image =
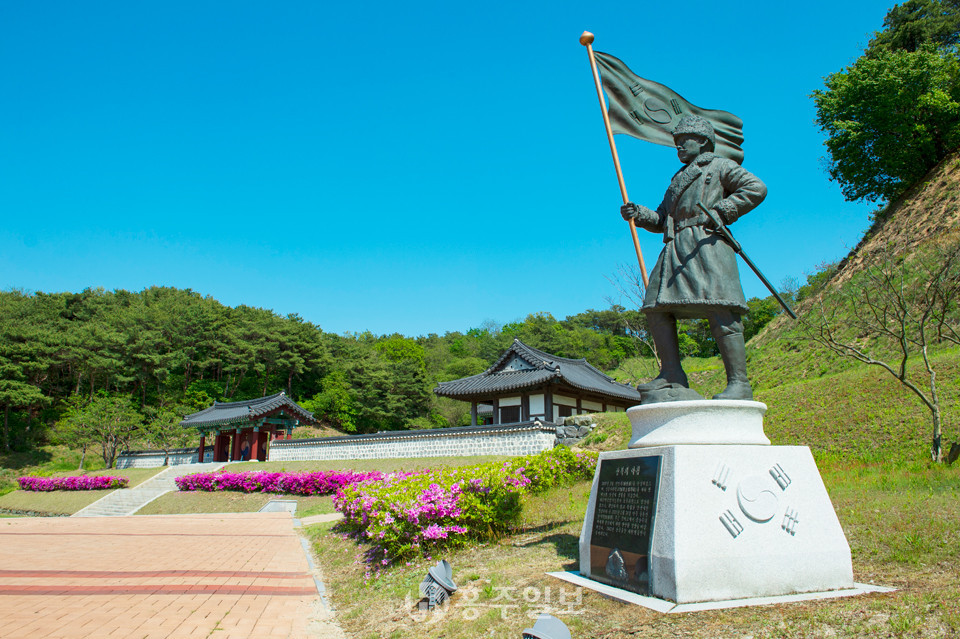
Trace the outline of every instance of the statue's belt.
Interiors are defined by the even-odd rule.
[[[683,229],[695,226],[704,226],[708,221],[705,215],[698,215],[696,216],[675,220],[673,226],[674,231],[677,232]]]

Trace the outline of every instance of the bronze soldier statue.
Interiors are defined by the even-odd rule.
[[[766,196],[766,187],[759,179],[735,162],[714,154],[715,132],[710,122],[699,116],[687,115],[680,119],[673,133],[679,159],[685,166],[674,175],[661,204],[654,210],[631,203],[621,206],[621,213],[625,220],[633,219],[637,226],[663,235],[665,245],[651,273],[642,308],[648,319],[649,330],[661,361],[660,372],[656,378],[637,387],[644,397],[643,403],[699,398],[689,387],[687,377],[681,366],[677,329],[677,318],[707,318],[726,370],[727,387],[713,399],[748,400],[753,397],[746,371],[746,357],[741,314],[748,309],[740,283],[735,253],[729,244],[721,238],[711,217],[729,225],[760,204]],[[698,204],[709,210],[709,215]]]

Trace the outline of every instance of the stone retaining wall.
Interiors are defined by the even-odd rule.
[[[279,440],[270,443],[269,461],[369,459],[488,455],[516,456],[534,454],[553,448],[557,442],[557,426],[525,422],[506,426],[489,426],[384,432],[375,434],[298,440]]]
[[[149,468],[163,466],[167,456],[163,451],[151,450],[143,451],[125,451],[118,456],[116,463],[116,469],[137,468]],[[198,447],[169,450],[169,466],[198,463]],[[205,446],[204,462],[213,462],[213,446]]]

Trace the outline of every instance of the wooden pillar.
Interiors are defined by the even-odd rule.
[[[553,422],[554,418],[553,402],[552,397],[552,390],[548,388],[544,392],[544,414],[545,421],[549,422]]]
[[[205,438],[205,434],[201,432],[199,443],[198,459],[198,463],[204,463]]]
[[[253,429],[254,436],[250,450],[250,459],[251,461],[259,459],[260,441],[259,443],[260,438],[259,434],[260,428],[255,426]]]
[[[471,402],[471,426],[478,426],[478,405],[476,401]]]
[[[231,457],[230,461],[236,461],[240,459],[240,441],[241,429],[237,427],[232,435]]]
[[[499,405],[499,401],[497,397],[492,400],[493,417],[492,424],[495,425],[500,425]]]
[[[270,437],[270,433],[267,431],[261,431],[258,436],[258,454],[257,459],[260,461],[267,461],[267,457],[268,445]]]
[[[577,396],[576,405],[576,413],[577,415],[581,414],[582,410],[582,405],[581,398]]]
[[[521,411],[520,422],[530,421],[530,405],[529,396],[526,392],[521,395]]]

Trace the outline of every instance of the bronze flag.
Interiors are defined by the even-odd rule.
[[[665,146],[674,146],[673,131],[680,118],[687,114],[698,115],[710,121],[717,135],[715,153],[741,164],[744,156],[741,146],[743,140],[742,129],[743,123],[740,118],[726,111],[703,109],[692,104],[666,86],[637,76],[618,58],[602,52],[595,52],[603,86],[608,97],[608,112],[613,132],[620,133]]]

